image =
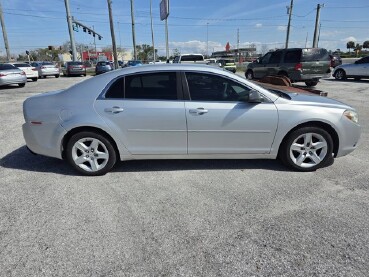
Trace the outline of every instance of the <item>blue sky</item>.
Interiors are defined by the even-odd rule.
[[[212,0],[190,1],[170,0],[170,15],[168,20],[170,52],[177,47],[182,53],[196,52],[205,54],[208,45],[208,52],[223,50],[228,41],[233,49],[237,44],[237,28],[239,31],[240,47],[246,47],[254,43],[258,49],[269,49],[283,47],[286,39],[286,29],[288,18],[286,6],[290,5],[290,0],[236,0],[230,1]],[[369,38],[368,26],[369,20],[369,0],[353,0],[349,1],[337,0],[294,0],[289,47],[311,47],[313,38],[316,10],[317,4],[326,4],[321,10],[321,26],[319,46],[332,50],[339,48],[346,51],[346,41],[353,40],[361,44]],[[26,49],[44,48],[50,45],[59,46],[69,39],[64,0],[1,0],[10,48],[12,54],[24,53]],[[97,42],[97,48],[111,45],[111,39],[108,20],[107,0],[69,0],[72,14],[77,20],[89,26],[94,26],[95,30],[103,36],[103,40]],[[130,10],[130,0],[112,0],[117,45],[132,51],[132,40]],[[151,36],[149,10],[150,0],[134,0],[137,44],[151,44]],[[153,5],[155,44],[160,54],[165,54],[165,30],[164,25],[159,18],[159,0],[152,0]],[[76,42],[93,45],[93,37],[81,31],[75,34]],[[0,41],[0,55],[5,55],[4,44],[1,36]]]

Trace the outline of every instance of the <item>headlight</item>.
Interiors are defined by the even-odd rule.
[[[358,118],[358,114],[355,112],[351,110],[346,110],[343,114],[344,116],[355,123],[358,123],[359,119]]]

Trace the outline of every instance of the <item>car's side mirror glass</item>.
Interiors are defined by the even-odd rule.
[[[263,102],[263,98],[259,92],[255,90],[251,90],[248,96],[248,101],[246,102],[253,103],[259,103]]]

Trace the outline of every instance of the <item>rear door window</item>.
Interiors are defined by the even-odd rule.
[[[133,75],[125,77],[125,84],[124,88],[125,92],[125,99],[142,99],[165,100],[177,100],[177,87],[176,72],[159,72],[157,73],[149,73]]]
[[[284,59],[285,64],[286,63],[299,63],[301,58],[301,50],[288,50],[290,51],[286,51]]]

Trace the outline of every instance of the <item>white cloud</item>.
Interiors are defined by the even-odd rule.
[[[278,26],[277,29],[279,31],[283,31],[283,32],[287,30],[287,27],[285,26]]]
[[[260,28],[264,25],[262,23],[258,23],[254,26],[257,28]]]
[[[355,37],[351,36],[348,37],[340,40],[343,42],[353,41],[356,42],[357,40]]]

